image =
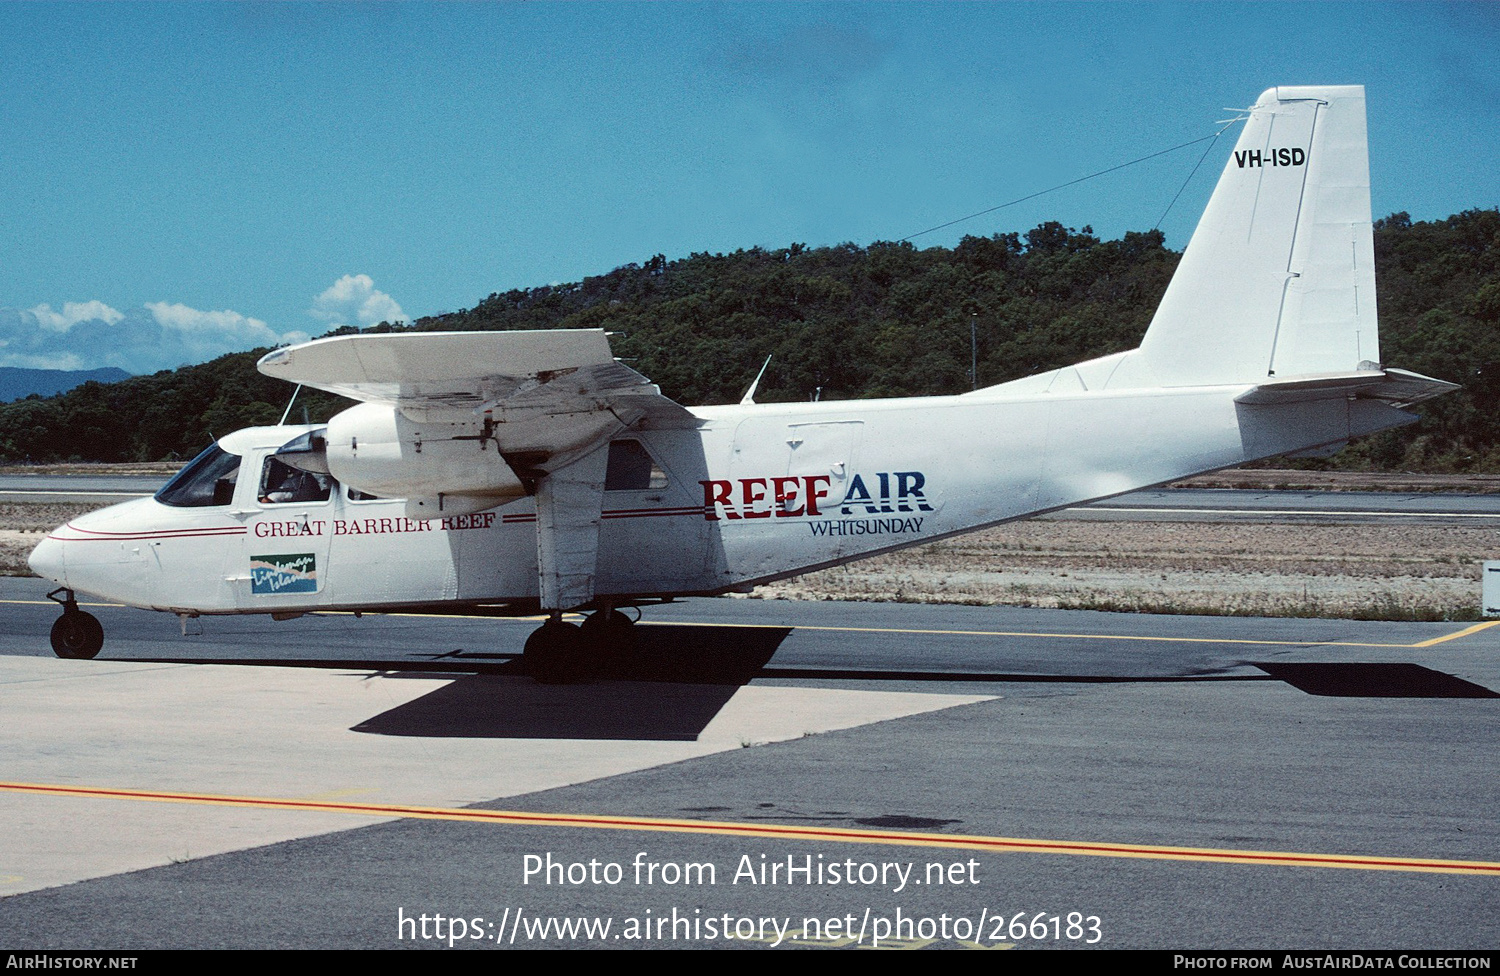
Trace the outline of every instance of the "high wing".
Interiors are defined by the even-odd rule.
[[[321,339],[271,352],[257,364],[262,373],[362,401],[331,420],[325,436],[327,469],[342,482],[374,495],[406,497],[408,517],[423,518],[474,513],[528,494],[536,496],[541,600],[546,609],[567,609],[591,601],[609,440],[630,427],[647,423],[654,427],[695,426],[698,418],[662,394],[647,378],[614,358],[603,330],[543,330],[520,332],[443,332],[355,335]]]
[[[394,404],[410,415],[493,412],[498,422],[516,422],[535,415],[554,416],[609,408],[626,426],[647,415],[658,421],[692,422],[692,414],[666,397],[648,379],[613,357],[605,331],[595,329],[500,332],[425,332],[353,335],[321,339],[273,351],[257,364],[264,374],[365,402]]]

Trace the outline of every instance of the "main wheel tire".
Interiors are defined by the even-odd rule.
[[[58,657],[70,659],[92,659],[100,652],[104,641],[103,627],[95,617],[87,612],[74,610],[66,611],[53,625],[50,635],[51,646]]]
[[[601,653],[612,653],[627,652],[634,649],[634,621],[627,614],[615,609],[595,611],[581,625],[580,630],[586,639]]]
[[[578,626],[557,620],[549,620],[529,636],[524,647],[523,657],[533,678],[540,683],[549,684],[574,683],[590,678],[590,665],[587,645]]]
[[[584,651],[591,676],[607,673],[611,676],[631,670],[637,647],[637,637],[634,631],[634,620],[617,609],[594,611],[581,625],[580,632],[584,645]]]

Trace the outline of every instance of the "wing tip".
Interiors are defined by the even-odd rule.
[[[292,346],[275,349],[261,357],[257,362],[257,369],[263,372],[267,372],[268,368],[272,369],[292,365]]]

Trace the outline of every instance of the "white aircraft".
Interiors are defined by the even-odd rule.
[[[392,610],[439,607],[549,616],[526,643],[524,659],[543,681],[585,674],[598,651],[623,637],[631,620],[619,608],[727,592],[1262,458],[1335,449],[1353,437],[1413,422],[1405,407],[1457,387],[1380,364],[1363,87],[1274,87],[1259,97],[1140,348],[957,396],[850,401],[682,407],[612,355],[606,333],[595,330],[355,335],[321,339],[274,351],[259,362],[261,372],[361,401],[321,426],[256,427],[226,436],[193,460],[155,495],[85,515],[55,530],[29,557],[34,572],[60,584],[52,647],[63,657],[93,657],[103,645],[102,626],[78,607],[74,591],[181,615]],[[563,620],[563,611],[591,611],[581,628]]]

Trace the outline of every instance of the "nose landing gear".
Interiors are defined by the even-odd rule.
[[[50,636],[51,646],[58,657],[70,659],[92,659],[100,652],[104,641],[103,627],[95,616],[79,609],[74,592],[65,587],[47,593],[48,597],[63,606],[63,614],[52,626]]]

